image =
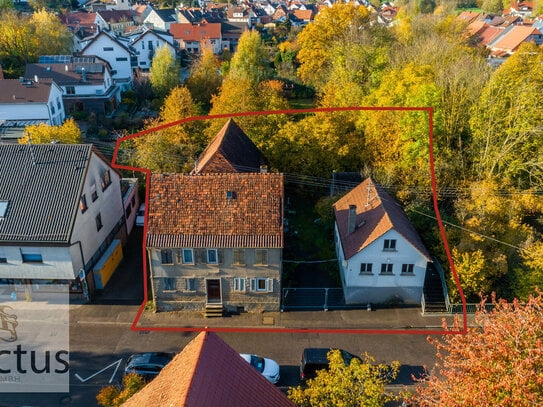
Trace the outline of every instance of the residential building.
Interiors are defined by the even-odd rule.
[[[221,49],[227,49],[231,52],[235,52],[241,36],[245,31],[249,30],[249,24],[242,22],[221,22],[221,36],[222,40]]]
[[[537,45],[543,44],[543,33],[536,28],[529,26],[519,26],[512,26],[511,30],[509,31],[492,43],[491,48],[492,51],[504,52],[508,54],[514,53],[520,46],[523,42],[533,42]]]
[[[90,145],[34,144],[0,144],[0,276],[1,282],[15,290],[18,283],[30,283],[38,291],[42,285],[68,284],[71,292],[77,296],[86,297],[93,292],[95,285],[94,269],[96,265],[105,262],[109,247],[119,245],[118,240],[126,241],[125,219],[120,184],[120,174],[112,168],[105,157]]]
[[[168,32],[151,29],[146,26],[143,26],[125,36],[130,40],[130,47],[137,52],[138,68],[148,70],[152,64],[152,60],[155,54],[156,50],[164,46],[168,47],[168,48],[175,59],[177,52],[177,48],[174,44],[174,36]]]
[[[219,174],[188,175],[176,174],[151,174],[148,213],[147,247],[150,266],[154,300],[158,310],[205,310],[217,306],[227,311],[278,311],[280,307],[281,275],[283,236],[282,218],[283,210],[283,174],[237,173]]]
[[[227,344],[214,332],[201,332],[190,342],[183,349],[152,381],[122,404],[123,407],[136,407],[156,405],[182,407],[209,407],[213,406],[230,407],[259,407],[263,406],[286,407],[291,407],[295,406],[278,387],[274,385],[248,363],[231,347]]]
[[[135,25],[133,17],[133,13],[131,9],[127,8],[122,10],[117,9],[115,10],[105,10],[97,11],[96,14],[95,24],[102,30],[107,30],[112,31],[118,33],[123,33],[126,27]],[[127,0],[121,0],[124,1],[129,1]]]
[[[179,44],[180,48],[186,50],[188,53],[197,54],[201,53],[202,49],[207,46],[211,47],[216,55],[222,51],[222,46],[221,23],[203,23],[175,23],[170,25],[170,32]]]
[[[137,180],[137,178],[122,178],[121,181],[121,189],[122,193],[124,210],[125,214],[127,235],[130,235],[134,226],[140,202],[139,199]]]
[[[165,31],[169,31],[171,24],[178,22],[177,17],[177,13],[175,9],[152,9],[149,13],[144,20],[144,24],[152,28],[159,30]]]
[[[393,302],[419,304],[422,297],[427,265],[432,261],[429,254],[417,232],[398,203],[380,186],[369,177],[334,204],[335,222],[335,243],[346,304],[386,303]]]
[[[111,73],[111,69],[108,63],[96,57],[48,56],[40,56],[39,63],[26,65],[25,78],[30,80],[36,77],[40,80],[51,78],[62,88],[62,99],[67,113],[73,113],[83,111],[88,113],[92,112],[102,115],[110,114],[121,100],[119,88],[115,85]]]
[[[22,137],[25,126],[35,124],[45,123],[51,125],[61,125],[65,118],[65,114],[64,105],[62,99],[62,88],[51,79],[44,79],[34,78],[31,80],[26,80],[22,79],[0,79],[0,139],[4,140],[9,139],[16,141],[16,139]]]

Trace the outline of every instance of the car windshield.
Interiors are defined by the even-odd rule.
[[[258,356],[252,355],[251,356],[251,365],[256,368],[259,372],[263,372],[265,364],[265,362],[263,358]]]

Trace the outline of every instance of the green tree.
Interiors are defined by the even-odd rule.
[[[0,11],[14,8],[14,5],[13,0],[0,0]]]
[[[220,62],[214,54],[211,48],[205,47],[199,59],[193,65],[190,76],[188,79],[187,86],[196,102],[201,103],[207,110],[210,106],[212,96],[217,93],[222,82],[222,78],[219,71],[220,66]]]
[[[288,389],[288,397],[300,407],[325,406],[385,406],[386,403],[396,399],[393,395],[386,393],[384,386],[396,378],[400,366],[398,362],[392,362],[391,366],[383,365],[373,365],[374,359],[367,355],[361,360],[354,358],[347,366],[338,349],[328,352],[329,370],[319,370],[316,377],[307,381],[307,388],[298,387]]]
[[[233,80],[248,80],[255,84],[269,78],[271,75],[270,63],[268,54],[265,48],[259,33],[252,30],[243,33],[239,40],[237,50],[230,62],[228,77]]]
[[[150,79],[153,90],[158,96],[163,97],[169,93],[173,88],[179,84],[180,70],[179,64],[175,57],[168,46],[165,44],[157,49],[152,61],[152,64],[150,70]]]
[[[473,135],[473,154],[475,162],[475,170],[478,178],[493,178],[510,179],[528,186],[533,183],[543,181],[543,107],[543,48],[531,43],[525,43],[494,72],[483,90],[478,103],[471,113],[471,127]]]
[[[484,0],[481,7],[485,12],[490,13],[498,14],[502,14],[503,10],[503,0]]]
[[[146,384],[146,383],[141,376],[134,374],[129,374],[123,377],[123,383],[120,389],[114,386],[104,387],[96,397],[99,406],[108,407],[119,407],[133,395],[143,388]]]
[[[53,142],[53,141],[64,144],[77,144],[81,142],[81,132],[73,118],[68,118],[62,125],[52,126],[46,124],[32,125],[26,127],[24,132],[25,136],[19,139],[19,143],[25,144],[31,142],[36,144]]]

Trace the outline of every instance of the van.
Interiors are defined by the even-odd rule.
[[[327,356],[328,352],[334,349],[330,348],[305,348],[302,353],[300,367],[300,377],[302,381],[308,380],[316,377],[316,372],[323,369],[327,370],[329,367],[329,362]],[[344,350],[339,349],[341,353],[346,365],[349,365],[354,358],[361,360],[360,358]]]

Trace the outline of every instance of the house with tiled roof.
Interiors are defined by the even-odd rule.
[[[134,13],[130,8],[125,10],[102,10],[96,12],[95,24],[102,30],[109,30],[118,33],[124,33],[126,26],[133,26],[135,23],[133,17]]]
[[[242,22],[221,22],[221,36],[222,40],[221,47],[223,49],[229,49],[230,52],[235,52],[241,36],[245,31],[249,30],[249,26],[248,23]]]
[[[259,407],[263,406],[286,407],[296,407],[282,391],[270,382],[248,363],[231,347],[227,344],[214,332],[201,332],[146,386],[121,405],[125,407],[158,406],[185,407]]]
[[[221,23],[213,23],[201,22],[199,23],[175,23],[170,25],[170,32],[179,44],[180,49],[183,49],[192,54],[199,54],[205,46],[211,46],[215,54],[222,52],[222,46]]]
[[[520,46],[523,42],[534,42],[538,45],[543,44],[543,35],[541,31],[534,27],[517,25],[518,26],[511,26],[511,29],[504,33],[504,35],[498,38],[490,46],[492,52],[503,52],[509,54],[514,53]]]
[[[153,8],[144,19],[144,24],[152,28],[164,31],[169,31],[171,24],[178,22],[177,13],[175,9],[155,9]]]
[[[198,158],[192,174],[221,173],[258,172],[266,165],[266,160],[260,151],[256,146],[237,124],[233,119],[229,119]]]
[[[122,257],[122,242],[126,240],[126,223],[120,181],[120,173],[113,169],[107,159],[90,145],[36,144],[0,144],[0,283],[17,293],[19,283],[32,284],[32,290],[54,289],[66,285],[75,297],[88,297],[97,288],[103,288]]]
[[[176,174],[152,174],[150,180],[147,227],[147,246],[153,290],[153,299],[158,310],[193,310],[211,312],[215,309],[221,316],[223,311],[278,311],[280,307],[281,273],[283,238],[283,174],[259,173],[223,173],[190,175]]]
[[[420,237],[401,207],[387,192],[372,179],[368,178],[340,199],[334,205],[335,221],[335,243],[346,304],[358,304],[396,302],[416,304],[421,303],[427,266],[432,260]]]

